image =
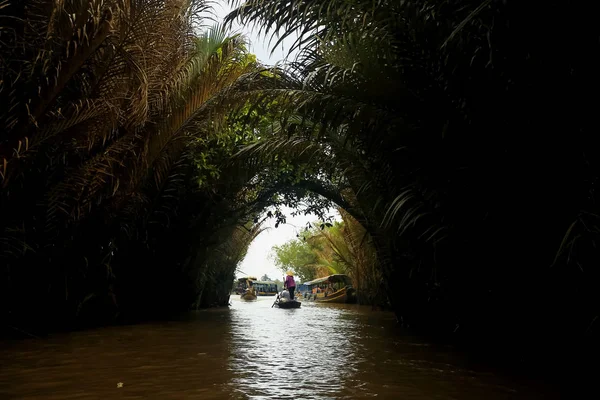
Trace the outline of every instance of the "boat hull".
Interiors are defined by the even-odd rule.
[[[296,308],[300,308],[301,306],[301,302],[294,300],[292,301],[277,301],[275,304],[277,307],[285,309]]]
[[[310,294],[306,297],[310,300],[320,303],[351,303],[355,301],[352,288],[349,292],[347,286],[337,291],[326,296],[324,293]]]

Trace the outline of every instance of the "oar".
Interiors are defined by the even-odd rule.
[[[276,304],[279,299],[280,295],[279,297],[279,291],[277,294],[277,297],[275,301],[271,307],[272,308],[273,308],[275,304]]]

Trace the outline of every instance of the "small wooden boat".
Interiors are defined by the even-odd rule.
[[[257,299],[257,293],[254,287],[253,283],[257,279],[254,277],[246,277],[238,279],[238,286],[236,292],[240,294],[240,300],[251,301]]]
[[[313,300],[317,302],[330,303],[352,303],[356,301],[356,297],[355,290],[352,286],[351,278],[346,275],[340,274],[335,274],[327,277],[319,278],[308,282],[302,283],[310,290],[305,295],[306,300]]]
[[[275,301],[272,307],[276,306],[276,307],[285,309],[296,308],[300,308],[301,306],[301,302],[295,299],[292,300],[284,298],[278,293]]]
[[[236,294],[240,295],[245,293],[249,288],[253,287],[253,283],[258,279],[255,277],[250,276],[246,277],[242,277],[237,279],[237,283],[235,286],[234,290]]]

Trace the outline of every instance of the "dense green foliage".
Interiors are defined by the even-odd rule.
[[[281,270],[283,274],[290,270],[294,272],[295,279],[301,282],[309,281],[318,277],[315,267],[317,261],[317,257],[309,244],[306,240],[296,239],[287,242],[279,246],[272,247],[272,256],[276,266]]]

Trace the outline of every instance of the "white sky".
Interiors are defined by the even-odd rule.
[[[236,277],[249,276],[254,276],[260,279],[265,273],[272,279],[283,279],[283,272],[276,267],[272,259],[271,247],[281,245],[291,240],[296,239],[296,235],[302,231],[308,222],[316,221],[317,217],[313,215],[290,217],[290,213],[294,210],[285,208],[281,210],[288,216],[286,224],[274,228],[275,220],[271,219],[264,222],[268,229],[261,233],[251,244],[244,260],[238,266]],[[297,38],[295,34],[285,39],[272,54],[269,45],[269,36],[258,35],[258,29],[252,29],[252,26],[242,26],[234,23],[233,33],[240,33],[247,37],[250,43],[249,50],[257,56],[258,60],[267,65],[274,65],[287,57],[289,61],[295,56],[295,52],[288,56],[288,50]],[[228,5],[226,0],[218,0],[214,6],[216,17],[220,23],[232,8]],[[335,215],[336,219],[340,219],[339,215],[335,209],[329,213]],[[272,45],[278,40],[273,38]]]

